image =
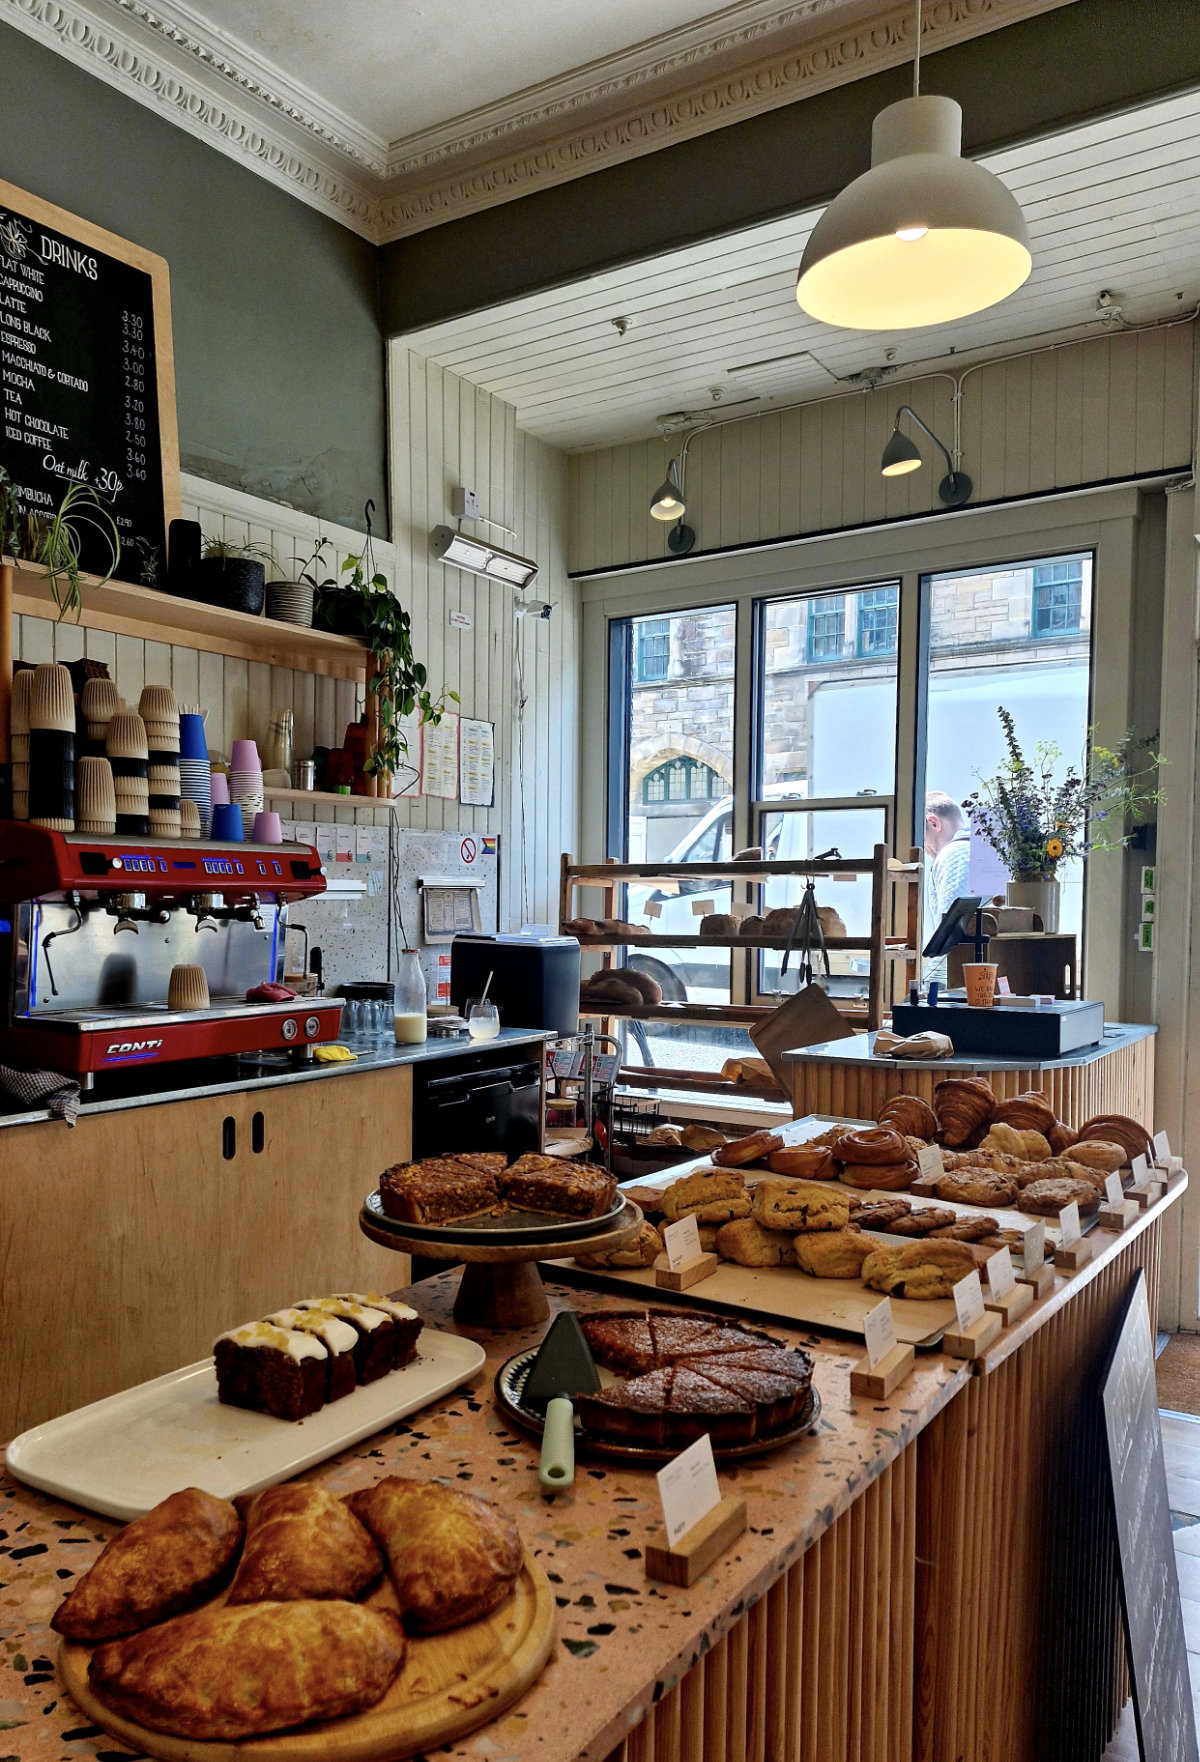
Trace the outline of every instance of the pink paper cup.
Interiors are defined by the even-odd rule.
[[[230,799],[228,778],[224,772],[213,771],[210,778],[211,806],[227,805]]]
[[[257,843],[278,844],[282,842],[282,827],[280,815],[273,811],[262,811],[256,814],[253,825],[253,841]]]
[[[239,739],[233,741],[231,750],[230,767],[231,772],[242,771],[257,772],[261,770],[261,764],[256,744],[252,739]]]

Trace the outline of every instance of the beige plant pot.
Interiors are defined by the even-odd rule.
[[[1006,905],[1031,909],[1040,921],[1040,927],[1045,933],[1053,934],[1059,931],[1061,896],[1061,884],[1051,876],[1008,880],[1006,887]]]

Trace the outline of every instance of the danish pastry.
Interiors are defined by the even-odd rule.
[[[1130,1164],[1136,1155],[1144,1155],[1150,1160],[1153,1155],[1153,1144],[1150,1134],[1135,1120],[1128,1116],[1117,1114],[1096,1115],[1079,1128],[1077,1142],[1083,1142],[1095,1139],[1121,1144],[1126,1153],[1126,1162]]]
[[[711,1158],[717,1166],[724,1168],[736,1168],[762,1161],[771,1154],[783,1148],[783,1139],[779,1134],[767,1131],[758,1131],[715,1147]]]
[[[842,1171],[842,1180],[844,1184],[863,1190],[875,1190],[889,1192],[908,1190],[919,1174],[919,1164],[911,1157],[901,1161],[878,1165],[865,1165],[847,1164]]]
[[[1115,1172],[1124,1165],[1126,1152],[1123,1145],[1099,1139],[1088,1139],[1068,1147],[1064,1153],[1063,1160],[1103,1174]]]
[[[717,1231],[716,1250],[721,1258],[745,1267],[763,1267],[796,1264],[796,1255],[790,1236],[777,1230],[766,1230],[753,1216],[727,1222]]]
[[[980,1259],[969,1244],[948,1240],[932,1241],[928,1240],[899,1247],[877,1247],[862,1264],[862,1280],[868,1287],[902,1299],[931,1300],[949,1298],[952,1294],[954,1285],[980,1264]]]
[[[948,1202],[994,1207],[1010,1206],[1016,1201],[1018,1189],[1015,1179],[1008,1175],[986,1170],[968,1170],[943,1174],[935,1184],[934,1190],[937,1197]]]
[[[900,1093],[886,1101],[880,1109],[876,1117],[878,1126],[892,1128],[906,1137],[913,1137],[926,1141],[932,1140],[937,1128],[937,1120],[932,1108],[920,1097]]]
[[[1099,1209],[1101,1193],[1087,1180],[1058,1177],[1035,1182],[1025,1187],[1020,1193],[1019,1206],[1021,1210],[1032,1215],[1053,1216],[1073,1202],[1078,1203],[1081,1216],[1091,1215]]]
[[[945,1078],[934,1086],[933,1107],[942,1141],[950,1147],[960,1146],[990,1120],[996,1103],[994,1093],[984,1078]]]
[[[856,1279],[861,1276],[862,1266],[876,1245],[855,1229],[843,1229],[838,1231],[800,1234],[796,1239],[794,1253],[796,1263],[802,1272],[818,1278]]]
[[[877,1126],[843,1132],[834,1147],[836,1156],[844,1163],[853,1165],[874,1166],[902,1163],[907,1159],[908,1151],[903,1134],[898,1129]]]
[[[993,1119],[988,1131],[979,1146],[980,1150],[998,1150],[1026,1161],[1041,1162],[1051,1157],[1051,1147],[1047,1139],[1040,1131],[1030,1128],[1018,1128],[1002,1122],[998,1123]]]
[[[1032,1130],[1046,1137],[1057,1120],[1044,1091],[1030,1090],[997,1103],[992,1115],[992,1124],[1002,1123],[1020,1130]]]
[[[812,1180],[831,1180],[836,1178],[837,1169],[832,1152],[828,1147],[812,1148],[806,1145],[786,1148],[770,1153],[767,1159],[767,1166],[775,1174]]]

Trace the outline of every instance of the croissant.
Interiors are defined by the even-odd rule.
[[[1070,1147],[1076,1143],[1078,1135],[1075,1129],[1061,1121],[1056,1120],[1046,1135],[1053,1154],[1057,1157],[1061,1157]]]
[[[1128,1116],[1117,1114],[1097,1115],[1084,1123],[1079,1129],[1077,1142],[1085,1142],[1092,1139],[1097,1139],[1120,1144],[1126,1152],[1126,1159],[1130,1164],[1137,1155],[1145,1155],[1149,1159],[1153,1154],[1153,1144],[1150,1134],[1139,1123]]]
[[[992,1117],[992,1124],[1002,1123],[1021,1130],[1032,1130],[1046,1137],[1056,1122],[1055,1115],[1043,1091],[1031,1090],[1002,1101],[995,1107]]]
[[[1051,1147],[1046,1137],[1034,1129],[1018,1129],[1011,1125],[994,1121],[980,1146],[980,1150],[997,1150],[1033,1162],[1041,1162],[1051,1157]]]
[[[943,1141],[951,1147],[962,1145],[976,1130],[990,1120],[995,1104],[995,1095],[986,1080],[975,1078],[949,1078],[935,1084],[933,1108]]]
[[[927,1141],[932,1139],[937,1129],[937,1120],[932,1108],[921,1098],[906,1094],[899,1094],[887,1100],[876,1115],[877,1124],[883,1127],[891,1127],[905,1137],[914,1137]]]

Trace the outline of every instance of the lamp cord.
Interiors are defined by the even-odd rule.
[[[922,25],[922,0],[916,0],[915,50],[914,59],[914,77],[913,94],[915,98],[920,95],[920,68]]]

